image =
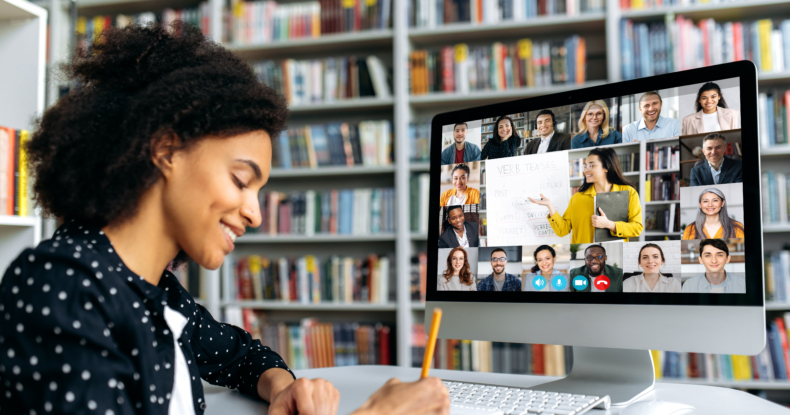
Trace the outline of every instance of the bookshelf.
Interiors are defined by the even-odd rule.
[[[18,129],[32,130],[32,119],[42,113],[44,106],[45,66],[47,10],[22,0],[0,0],[0,62],[13,63],[0,65],[0,90],[4,98],[0,102],[0,125]],[[19,254],[25,248],[36,246],[40,242],[42,231],[42,222],[37,210],[31,209],[30,216],[14,216],[0,215],[0,270],[0,275]]]
[[[272,171],[270,186],[308,186],[312,178],[327,178],[336,182],[335,187],[365,184],[394,186],[398,200],[397,223],[409,224],[409,175],[430,170],[429,163],[409,163],[407,145],[409,123],[451,110],[559,92],[621,80],[620,18],[642,21],[661,21],[676,14],[695,20],[711,17],[718,20],[740,20],[772,16],[790,17],[790,4],[785,0],[756,0],[669,7],[646,10],[619,10],[620,0],[606,0],[606,12],[566,16],[546,16],[519,22],[501,22],[495,25],[456,23],[429,29],[407,27],[407,2],[393,1],[393,24],[390,30],[325,35],[319,38],[297,39],[264,45],[226,45],[245,60],[296,58],[362,53],[388,54],[396,64],[392,71],[392,99],[369,98],[291,107],[293,118],[299,122],[325,122],[336,119],[392,119],[395,138],[395,165],[373,168],[280,169]],[[409,76],[406,64],[412,49],[439,47],[461,42],[484,43],[496,40],[512,41],[529,36],[540,38],[559,37],[576,33],[588,39],[588,80],[582,85],[561,85],[500,91],[478,91],[465,95],[454,93],[409,94]],[[246,252],[291,252],[298,255],[309,253],[333,253],[345,248],[361,252],[369,246],[395,251],[395,302],[384,304],[313,304],[229,301],[220,297],[221,286],[232,282],[220,277],[221,271],[208,271],[207,291],[211,294],[203,302],[212,313],[219,316],[226,307],[251,307],[283,313],[303,313],[321,312],[321,316],[362,311],[386,315],[395,323],[396,361],[403,366],[410,365],[412,324],[423,321],[425,305],[410,298],[410,258],[414,253],[427,249],[426,235],[411,232],[408,226],[401,226],[393,235],[312,237],[248,235],[238,239],[239,256]],[[195,5],[196,1],[174,0],[80,0],[77,11],[81,15],[113,14],[151,11]],[[790,231],[790,224],[765,225],[765,250],[776,250],[782,247]],[[790,389],[788,382],[712,382],[688,380],[692,383],[751,389]],[[789,146],[762,149],[763,161],[782,170],[790,150]],[[668,201],[645,202],[642,192],[647,175],[658,174],[662,171],[646,171],[642,165],[639,173],[626,173],[629,179],[638,180],[644,209],[660,208],[674,202]],[[790,71],[760,74],[759,87],[790,86]],[[211,36],[219,42],[223,24],[220,20],[223,0],[209,0],[214,18],[211,19]],[[640,238],[679,238],[680,232],[646,231]],[[645,154],[645,143],[625,143],[625,149]],[[770,312],[790,310],[790,305],[773,303],[766,306]],[[0,217],[0,232],[13,226],[32,225],[10,225]],[[52,30],[51,45],[57,44],[56,30]],[[51,5],[59,4],[59,0],[44,0]],[[686,382],[679,379],[665,379],[669,382]]]

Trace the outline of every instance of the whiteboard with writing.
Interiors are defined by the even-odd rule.
[[[562,216],[570,201],[569,165],[567,151],[547,153],[490,160],[486,160],[486,184],[488,239],[488,246],[508,246],[570,243],[570,234],[560,238],[554,233],[547,218],[548,208],[529,201],[528,196],[536,200],[541,194],[550,199],[553,205]]]

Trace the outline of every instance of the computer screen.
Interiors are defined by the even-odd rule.
[[[744,65],[730,65],[727,70],[673,74],[437,115],[432,126],[432,170],[427,291],[428,301],[524,303],[727,305],[763,305],[759,154],[756,114],[756,86],[739,74]]]

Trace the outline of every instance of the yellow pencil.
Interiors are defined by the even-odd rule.
[[[421,375],[421,379],[428,377],[429,372],[432,362],[434,351],[439,329],[442,314],[442,310],[434,307],[429,335],[426,346],[424,358]]]

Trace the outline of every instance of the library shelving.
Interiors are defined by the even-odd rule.
[[[23,0],[0,0],[0,61],[5,62],[0,68],[0,90],[4,99],[0,100],[0,125],[16,129],[32,130],[32,120],[43,112],[44,107],[45,65],[47,10]],[[37,246],[42,234],[42,222],[37,209],[31,209],[29,216],[20,216],[0,215],[0,280],[6,268],[25,248]]]
[[[770,17],[790,17],[790,4],[785,0],[756,0],[667,7],[644,10],[620,10],[620,0],[606,0],[606,12],[582,14],[574,16],[544,16],[520,22],[501,22],[494,25],[461,23],[450,24],[430,29],[408,27],[407,2],[393,1],[391,30],[334,34],[316,38],[291,40],[264,45],[245,46],[227,45],[245,60],[300,58],[313,54],[321,56],[375,52],[389,54],[394,64],[391,71],[392,99],[369,98],[292,107],[294,123],[323,122],[340,118],[352,120],[388,118],[392,120],[395,146],[394,165],[371,170],[351,168],[273,170],[269,186],[313,188],[311,183],[327,177],[333,180],[347,182],[349,186],[381,185],[394,186],[398,200],[397,223],[409,224],[409,175],[430,171],[428,162],[410,163],[407,145],[409,124],[451,110],[559,92],[622,80],[620,22],[625,18],[641,22],[661,22],[678,14],[695,21],[708,18],[726,21]],[[500,91],[478,91],[465,95],[454,93],[409,94],[408,56],[412,49],[434,48],[456,43],[489,43],[493,40],[512,41],[531,36],[538,38],[560,37],[578,33],[588,41],[588,75],[583,85],[561,85]],[[371,247],[394,252],[394,304],[313,304],[230,301],[221,297],[221,286],[231,284],[228,267],[223,271],[208,271],[207,292],[211,293],[203,302],[213,314],[220,315],[225,308],[250,307],[280,313],[304,316],[320,310],[322,316],[346,315],[357,311],[368,310],[377,316],[385,315],[395,325],[396,363],[402,366],[410,366],[412,325],[424,319],[424,304],[412,300],[410,290],[411,256],[428,248],[427,235],[412,232],[408,226],[400,226],[394,235],[376,236],[387,240],[329,236],[303,237],[250,235],[239,238],[239,256],[259,249],[283,254],[336,253],[348,250],[366,254]],[[79,14],[121,13],[152,11],[194,5],[195,1],[173,0],[81,0],[77,6]],[[788,382],[709,382],[705,380],[665,379],[661,381],[706,384],[745,389],[790,389]],[[764,242],[766,251],[781,250],[790,231],[790,224],[766,224]],[[762,149],[763,163],[779,170],[790,172],[785,160],[790,154],[790,146]],[[648,175],[660,174],[664,171],[647,171],[641,160],[640,172],[629,174],[636,181],[638,176],[642,203],[646,210],[665,207],[673,201],[645,201],[642,190]],[[218,41],[222,38],[222,0],[209,0],[211,11],[211,37]],[[790,71],[759,74],[760,89],[790,84]],[[680,238],[680,232],[667,233],[653,230],[644,232],[640,238]],[[790,305],[769,302],[768,314],[790,309]],[[646,143],[625,144],[630,150],[644,154]],[[48,0],[51,5],[60,4],[58,0]]]

